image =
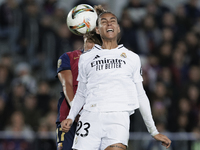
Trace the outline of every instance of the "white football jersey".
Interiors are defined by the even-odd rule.
[[[141,64],[139,56],[135,53],[127,49],[123,45],[119,45],[116,49],[102,49],[100,45],[95,45],[91,50],[84,53],[80,56],[79,63],[79,73],[77,81],[86,83],[86,87],[87,87],[85,95],[86,97],[86,102],[83,109],[90,111],[99,111],[103,112],[116,111],[128,111],[131,113],[133,113],[135,109],[139,108],[139,105],[135,83],[144,81],[141,74]]]

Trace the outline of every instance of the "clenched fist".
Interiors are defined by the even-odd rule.
[[[71,127],[73,122],[72,119],[66,119],[62,121],[61,124],[61,128],[63,132],[68,132],[69,131]]]

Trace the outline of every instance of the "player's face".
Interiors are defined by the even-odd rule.
[[[96,29],[96,33],[100,35],[103,40],[110,40],[112,39],[117,40],[118,33],[120,33],[120,29],[116,16],[111,13],[105,13],[103,14],[102,14],[98,21],[99,21],[99,25]]]

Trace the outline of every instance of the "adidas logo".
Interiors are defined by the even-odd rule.
[[[99,55],[98,56],[97,54],[93,60],[94,60],[101,57]]]

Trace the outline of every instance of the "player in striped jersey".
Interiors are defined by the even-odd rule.
[[[96,37],[95,36],[94,38],[95,34],[91,35],[92,34],[91,32],[89,36],[93,38],[88,38],[88,34],[84,35],[84,49],[80,50],[73,50],[75,51],[65,53],[60,56],[58,60],[57,69],[57,74],[60,81],[63,87],[63,91],[61,92],[61,96],[58,102],[58,113],[56,122],[57,126],[56,132],[57,134],[57,150],[72,150],[72,145],[75,133],[77,122],[75,121],[72,126],[69,132],[67,133],[63,132],[61,128],[61,124],[63,120],[65,120],[69,112],[71,105],[71,101],[72,101],[77,89],[78,83],[77,79],[78,73],[78,63],[80,55],[93,47],[95,42],[96,43],[101,44],[101,40]]]

